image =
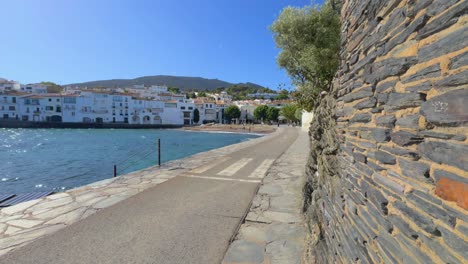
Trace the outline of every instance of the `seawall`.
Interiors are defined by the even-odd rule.
[[[342,10],[342,44],[340,68],[334,83],[334,90],[328,94],[324,93],[314,111],[314,119],[309,130],[311,151],[307,168],[307,182],[304,190],[305,202],[304,207],[310,230],[309,263],[466,263],[468,258],[468,111],[467,61],[468,43],[468,1],[438,0],[345,1]]]

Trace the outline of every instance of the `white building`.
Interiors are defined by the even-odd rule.
[[[62,94],[45,93],[40,86],[24,85],[25,92],[11,91],[9,87],[7,92],[0,92],[0,118],[36,122],[92,123],[111,123],[161,125],[194,125],[194,112],[197,107],[200,114],[199,124],[205,120],[212,122],[222,122],[224,103],[220,102],[216,103],[213,99],[207,100],[197,103],[190,99],[185,99],[185,95],[168,93],[167,87],[157,86],[142,89],[143,94],[150,92],[152,96],[142,96],[142,93],[131,93],[113,89],[92,90],[88,89],[74,89],[70,88]]]
[[[21,86],[20,83],[19,83],[15,81],[11,81],[1,78],[0,79],[0,92],[16,91],[20,91]]]
[[[21,86],[20,90],[24,92],[38,94],[43,94],[47,93],[47,86],[42,84],[28,84],[26,85],[21,85],[20,88]]]
[[[6,92],[0,93],[0,118],[4,120],[20,120],[21,116],[19,106],[19,101],[22,96],[24,96],[24,93],[22,93],[15,91],[10,91]]]

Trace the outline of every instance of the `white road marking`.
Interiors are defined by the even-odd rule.
[[[242,179],[228,178],[212,177],[204,176],[186,175],[180,175],[183,177],[196,178],[205,179],[214,180],[231,181],[245,182],[250,183],[259,183],[262,181],[258,180],[248,180]]]
[[[239,160],[217,174],[217,175],[226,176],[231,176],[233,175],[246,165],[252,160],[254,160],[251,158],[244,158]]]
[[[193,173],[203,173],[227,160],[229,159],[227,157],[223,157],[225,158],[222,158],[206,165],[196,168],[190,171]]]
[[[252,178],[263,178],[270,167],[274,161],[274,159],[266,159],[247,177]]]

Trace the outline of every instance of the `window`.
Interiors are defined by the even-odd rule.
[[[12,97],[12,103],[16,103],[16,97]]]
[[[9,110],[12,111],[16,110],[15,109],[15,106],[9,106]]]
[[[65,97],[64,99],[64,103],[67,104],[75,104],[76,102],[76,98],[74,97]]]
[[[181,109],[184,110],[187,108],[185,106],[181,106]]]
[[[193,107],[188,107],[189,110],[193,110]]]
[[[56,99],[57,102],[61,102],[60,101],[59,97],[58,99]]]
[[[71,116],[75,116],[75,112],[71,112]]]
[[[46,106],[45,109],[47,111],[53,111],[53,106]]]
[[[50,98],[47,100],[50,102],[53,100]]]

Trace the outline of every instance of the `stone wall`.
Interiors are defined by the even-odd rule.
[[[307,216],[311,233],[309,262],[324,263],[464,263],[468,261],[468,129],[468,0],[362,0],[344,1],[342,12],[342,38],[341,65],[335,81],[334,91],[323,95],[316,108],[310,130],[311,150],[307,172],[304,210]]]

